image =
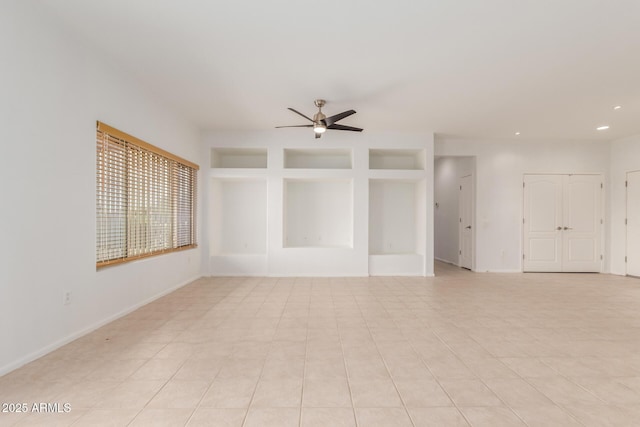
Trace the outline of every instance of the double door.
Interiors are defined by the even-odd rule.
[[[601,241],[602,215],[602,175],[524,175],[523,258],[523,270],[527,272],[600,272],[602,261]]]

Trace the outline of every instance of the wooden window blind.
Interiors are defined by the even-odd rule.
[[[149,144],[98,121],[96,143],[97,152],[96,231],[96,266],[100,267],[174,251],[196,247],[196,219],[197,165]]]

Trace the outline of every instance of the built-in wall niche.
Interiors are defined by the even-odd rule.
[[[267,168],[267,148],[211,148],[211,168],[249,168],[253,169],[260,168]]]
[[[284,149],[284,167],[295,169],[352,169],[352,153],[350,149]]]
[[[404,170],[425,170],[425,151],[422,149],[369,149],[369,169]]]
[[[267,240],[267,183],[265,179],[240,178],[212,178],[210,203],[211,223],[210,231],[211,255],[266,254]]]
[[[353,247],[353,185],[351,179],[284,179],[284,228],[283,245],[290,248],[307,247]]]
[[[425,217],[423,214],[425,206],[424,181],[371,179],[369,183],[369,254],[374,255],[399,254],[412,254],[423,253],[421,249],[424,238]]]

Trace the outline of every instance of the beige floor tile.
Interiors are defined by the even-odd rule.
[[[148,408],[144,408],[128,426],[135,427],[172,427],[185,425],[193,412],[193,409],[170,409]]]
[[[194,381],[170,380],[164,386],[147,405],[149,408],[195,408],[209,386],[209,382],[205,381]]]
[[[302,394],[302,378],[288,379],[262,379],[258,382],[256,390],[251,403],[251,407],[274,408],[288,408],[300,406]]]
[[[149,360],[147,359],[130,359],[132,360],[112,361],[106,363],[89,374],[87,375],[86,379],[93,381],[122,381],[129,378],[133,374]]]
[[[439,358],[426,360],[426,364],[431,373],[438,379],[471,379],[476,378],[476,375],[461,361],[456,357]]]
[[[385,379],[390,379],[389,373],[381,357],[375,357],[377,358],[363,359],[347,359],[347,373],[350,379],[370,379],[374,378]]]
[[[130,380],[122,383],[113,389],[106,393],[103,400],[97,402],[95,408],[115,409],[119,408],[124,409],[140,409],[146,405],[164,385],[164,381],[160,380]]]
[[[170,359],[162,358],[160,359],[152,359],[148,361],[138,369],[131,375],[131,379],[138,380],[167,380],[174,376],[175,374],[185,362],[183,359]]]
[[[571,381],[581,386],[607,404],[613,405],[640,404],[640,393],[627,386],[622,382],[616,378],[608,378],[599,377],[595,378],[571,378]]]
[[[451,407],[441,407],[439,408],[412,408],[408,409],[410,415],[415,427],[469,427],[469,425],[457,408]]]
[[[223,363],[218,373],[217,378],[229,379],[236,378],[245,378],[258,379],[262,371],[265,361],[260,359],[238,359],[230,358]]]
[[[564,410],[556,406],[544,406],[540,407],[532,406],[526,407],[517,407],[513,409],[520,418],[524,420],[527,425],[531,427],[577,427],[581,425],[576,419],[572,417]]]
[[[272,358],[269,356],[265,363],[262,371],[261,378],[266,379],[284,379],[303,378],[305,366],[305,361],[303,357],[299,357],[297,356],[289,358]]]
[[[215,378],[225,361],[224,359],[191,359],[186,360],[172,378],[178,380],[200,380],[210,382]]]
[[[243,427],[295,427],[299,426],[300,416],[300,408],[251,408],[248,413],[245,423]]]
[[[530,378],[528,380],[535,388],[546,396],[555,403],[561,406],[565,405],[584,404],[603,405],[603,401],[576,384],[563,377],[555,377],[553,378]]]
[[[501,361],[508,366],[522,377],[527,378],[546,378],[555,377],[558,375],[557,371],[553,370],[550,366],[535,358],[502,358]]]
[[[338,407],[351,407],[352,405],[349,387],[347,380],[343,378],[327,378],[323,379],[305,379],[303,391],[303,407],[329,408]]]
[[[384,425],[407,424],[406,404],[415,425],[464,425],[466,421],[456,407],[450,406],[449,395],[473,424],[519,425],[518,415],[530,425],[636,425],[640,415],[640,321],[636,280],[609,275],[545,274],[476,274],[436,262],[436,277],[308,278],[202,278],[42,358],[0,378],[0,401],[51,402],[69,400],[79,418],[75,425],[127,425],[142,409],[138,421],[176,418],[178,425],[185,424],[181,414],[196,409],[190,421],[240,425],[253,398],[247,425],[345,422],[353,426],[353,404],[360,425],[382,423],[386,416],[400,416]],[[47,416],[20,417],[0,414],[0,426],[21,421],[50,425]],[[188,411],[152,411],[154,405],[175,405],[182,401]],[[170,392],[176,383],[199,385]],[[57,420],[63,425],[75,421],[68,417]],[[270,405],[295,405],[287,408],[275,408]]]
[[[0,412],[0,427],[8,427],[16,425],[18,421],[29,415],[26,413],[17,413],[13,412],[5,413]]]
[[[379,379],[350,379],[349,381],[353,403],[354,407],[364,408],[385,407],[401,407],[402,404],[393,382],[391,380]]]
[[[247,411],[246,409],[231,409],[207,408],[199,407],[193,414],[188,422],[187,426],[192,427],[242,427]]]
[[[413,355],[409,356],[401,356],[385,357],[385,362],[389,372],[394,379],[433,379],[433,376],[425,364],[417,355]]]
[[[334,378],[339,378],[346,379],[347,377],[344,360],[341,358],[336,360],[307,360],[304,370],[305,370],[305,378],[317,379]]]
[[[195,345],[190,343],[172,342],[174,343],[169,343],[161,350],[156,354],[155,358],[164,359],[180,359],[185,360],[189,358],[194,352]]]
[[[349,408],[303,408],[302,412],[301,427],[356,427],[355,415],[353,409]]]
[[[200,402],[200,406],[204,407],[221,408],[247,408],[250,403],[257,385],[257,379],[243,378],[236,378],[226,379],[216,378]]]
[[[57,427],[70,426],[76,423],[79,418],[86,414],[87,410],[73,410],[67,413],[30,413],[25,416],[20,418],[14,426],[29,427]]]
[[[306,346],[305,342],[295,341],[274,341],[269,350],[268,357],[271,359],[279,359],[290,360],[296,358],[304,358],[306,353]]]
[[[534,406],[545,406],[552,405],[552,402],[544,395],[538,391],[523,379],[489,379],[485,381],[485,385],[491,389],[500,399],[508,405],[513,407]]]
[[[233,345],[231,343],[219,341],[215,340],[217,341],[211,342],[198,344],[194,345],[193,349],[193,353],[188,357],[191,359],[202,359],[206,360],[211,359],[222,359],[231,355],[233,349]]]
[[[504,404],[492,391],[479,380],[441,380],[440,384],[458,407],[467,406],[471,407],[480,406],[500,406]]]
[[[357,422],[358,427],[412,427],[412,423],[405,409],[401,408],[360,408],[355,409]]]
[[[464,359],[465,365],[478,377],[485,380],[488,379],[511,379],[520,378],[520,376],[513,370],[496,358],[472,358],[470,359]]]
[[[586,427],[634,427],[638,425],[638,413],[629,409],[622,407],[603,405],[579,404],[565,406],[565,409]]]
[[[93,409],[88,411],[77,420],[74,426],[83,427],[119,427],[128,425],[136,416],[141,411],[138,409]]]
[[[508,408],[502,407],[475,407],[469,408],[465,407],[461,407],[460,410],[469,421],[473,427],[509,427],[526,426],[526,424]]]
[[[424,407],[431,407],[454,406],[451,400],[440,386],[435,380],[409,379],[395,379],[394,381],[404,404],[407,408]]]

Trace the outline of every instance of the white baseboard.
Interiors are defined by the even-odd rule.
[[[198,276],[180,283],[153,296],[141,302],[127,308],[113,315],[92,324],[27,355],[15,361],[0,367],[0,377],[27,364],[87,334],[136,310],[141,307],[150,303],[198,279],[203,276]]]
[[[522,271],[521,270],[509,269],[491,269],[493,270],[488,270],[485,272],[490,273],[522,273]]]
[[[434,257],[434,260],[448,264],[458,267],[459,267],[458,263],[436,257]]]

